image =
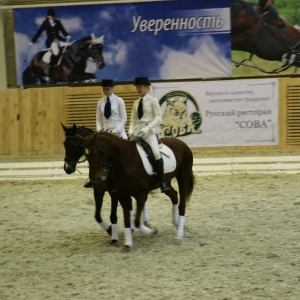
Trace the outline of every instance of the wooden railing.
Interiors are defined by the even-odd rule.
[[[34,88],[28,89],[12,89],[0,91],[0,109],[1,113],[0,126],[0,156],[22,156],[49,155],[64,154],[64,149],[62,143],[64,139],[64,133],[61,127],[60,122],[70,127],[74,123],[90,127],[95,128],[96,105],[99,98],[103,96],[102,87],[98,86],[73,87]],[[300,144],[300,78],[279,78],[279,104],[278,108],[279,114],[279,142],[277,146],[272,146],[271,148],[279,149],[297,148]],[[128,118],[129,119],[133,101],[138,98],[135,88],[131,83],[126,85],[117,85],[114,92],[125,100]],[[252,148],[263,149],[267,147],[251,147]],[[129,120],[126,125],[126,129],[128,128]],[[242,147],[246,151],[248,147]]]
[[[231,175],[243,173],[248,174],[266,173],[269,174],[300,174],[300,156],[277,156],[275,157],[234,157],[212,158],[195,158],[194,161],[193,170],[196,177],[201,176],[227,175]],[[75,179],[82,178],[83,182],[87,180],[89,170],[87,161],[77,166],[80,172],[69,175],[66,174],[63,169],[63,159],[62,161],[48,162],[1,163],[0,164],[0,180],[30,180],[45,179],[49,180],[68,179]]]

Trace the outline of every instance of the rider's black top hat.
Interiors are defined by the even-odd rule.
[[[113,87],[114,85],[114,83],[112,79],[102,79],[102,86],[105,87]]]
[[[48,16],[56,17],[55,16],[55,10],[51,8],[51,9],[48,10],[47,15]]]
[[[136,80],[135,81],[134,85],[151,85],[151,84],[148,79],[148,77],[138,77],[134,79]]]

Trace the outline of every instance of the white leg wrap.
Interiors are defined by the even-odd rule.
[[[148,222],[149,221],[148,210],[147,202],[145,202],[144,207],[142,213],[142,218],[144,222]]]
[[[133,244],[132,233],[131,228],[126,228],[124,229],[125,243],[123,243],[127,246],[132,246]]]
[[[152,231],[152,229],[148,227],[143,224],[142,225],[141,223],[139,228],[143,234],[149,235]]]
[[[183,237],[184,233],[184,231],[185,217],[183,216],[179,216],[178,223],[177,231],[176,235],[179,237]]]
[[[130,227],[133,231],[135,229],[134,218],[134,214],[132,210],[130,212]]]
[[[104,230],[107,230],[109,226],[106,222],[107,221],[102,220],[102,223],[101,221],[100,225]]]
[[[176,205],[173,205],[172,214],[172,222],[176,227],[178,224],[179,213],[178,210],[178,204],[174,204]]]
[[[118,228],[117,224],[113,224],[111,225],[112,229],[112,240],[118,240]]]

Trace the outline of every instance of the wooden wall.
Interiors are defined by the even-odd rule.
[[[0,126],[0,134],[1,138],[0,149],[0,155],[17,156],[28,156],[47,155],[64,154],[64,149],[62,144],[64,140],[64,133],[60,123],[71,127],[74,123],[79,126],[83,125],[95,129],[96,109],[97,100],[104,96],[101,86],[92,86],[90,87],[68,87],[40,88],[0,90],[0,109],[1,113]],[[138,98],[135,87],[132,85],[115,86],[115,93],[122,97],[126,103],[127,113],[129,118],[133,101]]]
[[[64,134],[60,124],[61,122],[67,126],[71,126],[74,122],[78,125],[84,125],[95,129],[96,106],[98,99],[104,95],[100,86],[90,86],[88,87],[63,87],[19,89],[0,90],[0,109],[1,113],[0,126],[0,134],[1,138],[0,151],[0,156],[27,156],[64,154],[64,149],[62,144],[64,140]],[[298,148],[300,144],[300,78],[281,78],[279,86],[279,143],[277,146],[251,147],[261,149],[269,148],[282,149]],[[115,87],[115,93],[121,96],[125,101],[128,117],[129,118],[133,101],[138,98],[135,88],[131,83],[127,85],[119,85]],[[248,147],[242,147],[246,151]]]

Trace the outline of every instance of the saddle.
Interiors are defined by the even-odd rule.
[[[154,158],[152,150],[148,143],[143,140],[139,139],[137,139],[136,147],[143,163],[145,170],[146,171],[148,175],[156,175],[156,169],[155,158]],[[170,148],[163,144],[162,144],[160,140],[159,139],[160,150],[161,156],[164,162],[164,173],[169,173],[175,170],[176,166],[176,160],[174,154]]]
[[[62,42],[60,42],[59,46],[60,50],[59,52],[55,57],[55,65],[60,65],[62,58],[65,52],[67,52],[70,47],[68,43]],[[52,52],[50,48],[48,51],[47,49],[44,55],[43,54],[42,60],[43,62],[49,65],[51,63],[51,59],[54,54]]]
[[[149,162],[153,168],[154,170],[156,166],[155,164],[155,161],[153,153],[151,148],[149,144],[143,140],[141,139],[139,139],[138,142],[142,147],[145,152],[147,157],[149,161]]]

